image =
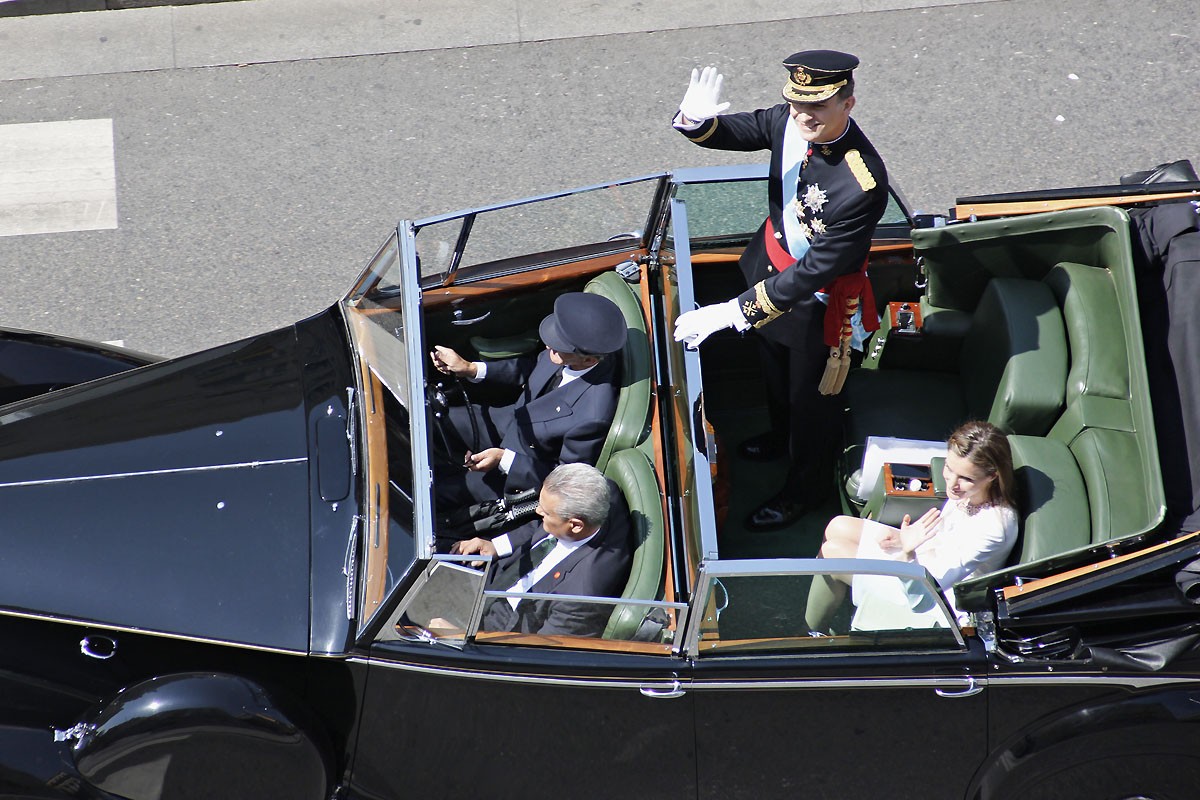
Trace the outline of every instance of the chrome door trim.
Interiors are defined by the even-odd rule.
[[[659,679],[634,678],[570,677],[558,675],[506,673],[448,667],[438,667],[410,662],[395,661],[369,657],[355,657],[348,659],[348,663],[357,663],[372,667],[386,668],[432,675],[497,682],[589,688],[615,688],[664,690],[669,691],[679,689],[681,684],[685,689],[691,685],[675,677]],[[664,661],[664,667],[679,665],[672,659],[670,662]]]

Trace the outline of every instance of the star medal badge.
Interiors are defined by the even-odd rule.
[[[820,212],[823,208],[827,201],[827,196],[824,190],[820,189],[817,184],[811,184],[806,191],[803,198],[803,204],[810,209],[814,214]]]
[[[805,205],[800,197],[796,197],[792,204],[793,211],[798,219],[803,220],[805,213]]]

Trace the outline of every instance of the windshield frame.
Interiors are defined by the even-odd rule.
[[[386,418],[382,429],[373,415],[383,411],[376,403],[377,382],[408,412],[408,436],[411,443],[429,442],[424,398],[423,337],[412,225],[402,221],[377,251],[340,304],[351,340],[352,354],[359,368],[355,372],[359,401],[356,405],[361,446],[359,461],[364,503],[358,527],[362,567],[356,594],[359,637],[366,635],[382,619],[386,619],[389,601],[412,572],[412,565],[431,556],[433,549],[433,515],[432,473],[428,446],[410,446],[407,456],[411,461],[412,485],[400,487],[390,469],[387,456]],[[388,561],[389,506],[384,500],[382,491],[372,491],[373,476],[382,474],[386,478],[385,490],[392,485],[412,499],[412,520],[403,520],[404,528],[410,525],[414,551],[407,564],[393,564]],[[398,272],[398,294],[392,290],[379,297],[390,311],[399,312],[404,327],[397,329],[400,347],[372,356],[373,349],[389,339],[363,327],[373,325],[361,305],[392,269]],[[385,583],[381,595],[368,610],[367,588],[373,575],[390,576],[390,585]],[[372,555],[383,554],[385,564],[374,563]],[[384,459],[382,470],[374,461]]]

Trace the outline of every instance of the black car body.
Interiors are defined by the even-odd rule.
[[[0,798],[185,798],[616,797],[1192,797],[1200,772],[1200,622],[1186,571],[1200,556],[1200,535],[1170,530],[1148,389],[1126,212],[1105,206],[915,229],[898,194],[878,230],[870,268],[878,299],[921,311],[923,330],[885,323],[848,388],[847,446],[837,465],[841,503],[784,535],[750,538],[736,520],[776,479],[732,459],[727,446],[754,421],[756,376],[747,338],[719,335],[699,353],[683,350],[669,335],[679,311],[738,292],[737,256],[765,214],[764,166],[677,171],[398,225],[342,302],[294,326],[169,361],[104,346],[11,330],[0,336],[0,508],[4,508],[0,622]],[[435,472],[450,459],[438,431],[445,387],[426,366],[433,343],[483,355],[511,348],[569,290],[597,291],[617,301],[630,324],[621,401],[600,465],[626,494],[638,530],[632,574],[622,598],[573,598],[613,609],[603,638],[552,637],[478,631],[484,576],[463,558],[434,552]],[[906,563],[814,559],[824,521],[839,511],[889,516],[939,501],[936,481],[860,494],[865,435],[941,439],[949,430],[933,404],[893,407],[896,391],[959,380],[991,358],[1002,386],[979,413],[1008,413],[1023,483],[1022,538],[1007,569],[957,586],[960,621],[922,568]],[[834,636],[810,638],[800,613],[813,574],[873,573],[923,595],[921,609],[856,609]],[[1031,346],[1007,336],[1024,322],[979,311],[997,278],[1062,288]],[[1012,352],[972,353],[972,336],[989,344]],[[1048,400],[1020,396],[1058,380]]]

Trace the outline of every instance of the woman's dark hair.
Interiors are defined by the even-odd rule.
[[[967,460],[974,466],[995,477],[989,488],[988,502],[1015,508],[1015,486],[1011,450],[1007,437],[1000,429],[988,422],[975,420],[964,423],[951,434],[947,442],[949,450],[959,457]]]

